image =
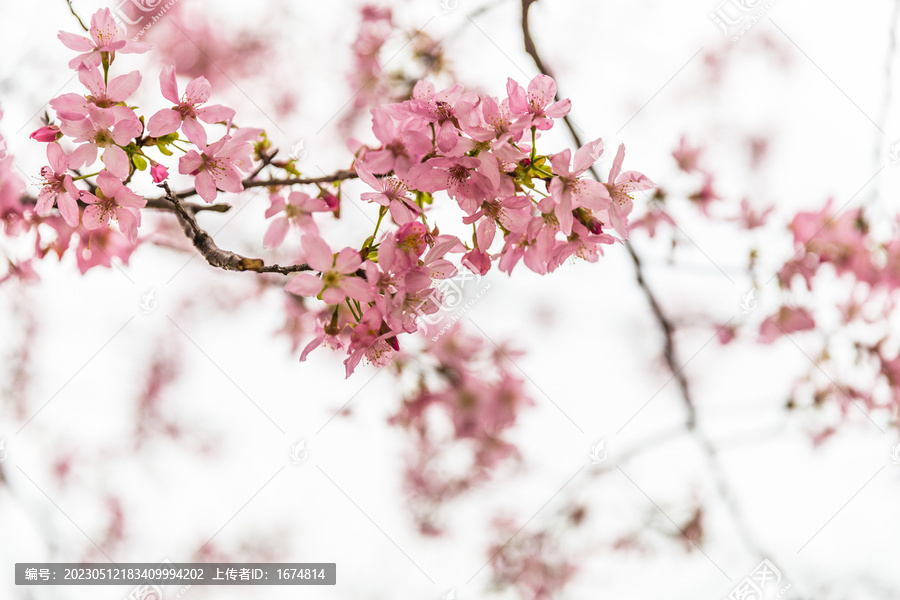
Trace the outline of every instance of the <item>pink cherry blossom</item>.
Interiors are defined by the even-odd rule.
[[[526,128],[532,126],[540,130],[549,130],[553,125],[553,119],[561,118],[567,115],[571,108],[571,101],[567,99],[556,101],[557,84],[550,76],[539,74],[529,84],[527,92],[515,81],[509,77],[507,84],[507,91],[509,98],[509,108],[513,114],[524,116]]]
[[[618,150],[609,174],[608,182],[606,184],[612,202],[608,211],[610,221],[615,229],[623,238],[627,237],[628,230],[627,225],[627,218],[633,207],[633,199],[631,195],[634,191],[651,189],[657,186],[643,174],[633,171],[621,172],[624,159],[625,147],[622,143]]]
[[[127,53],[142,53],[150,50],[150,45],[145,43],[124,40],[125,35],[119,27],[108,8],[98,10],[93,14],[89,31],[90,38],[66,32],[60,31],[58,37],[68,48],[82,53],[69,62],[68,67],[76,70],[82,65],[89,67],[95,67],[101,64],[102,53],[108,53],[110,64],[114,60],[116,52]]]
[[[137,233],[141,220],[140,210],[146,203],[146,199],[136,194],[126,187],[118,177],[108,171],[103,171],[97,176],[98,196],[85,191],[81,191],[81,200],[90,205],[84,210],[83,221],[86,228],[90,230],[105,228],[111,219],[116,219],[123,234],[133,243],[137,241]]]
[[[549,191],[556,203],[555,212],[561,231],[566,235],[571,234],[573,219],[572,210],[581,207],[597,211],[611,208],[610,194],[604,185],[594,180],[580,177],[599,157],[603,151],[603,139],[598,139],[581,147],[576,153],[572,170],[570,168],[571,151],[567,149],[550,157],[555,175],[549,186]]]
[[[160,84],[163,97],[176,104],[173,108],[159,110],[150,118],[147,128],[150,136],[159,137],[173,133],[181,127],[188,138],[196,145],[202,147],[207,145],[207,136],[204,128],[197,119],[209,124],[226,121],[229,126],[235,114],[234,110],[218,104],[200,107],[211,96],[211,85],[205,77],[198,77],[189,82],[183,97],[179,100],[175,69],[172,65],[163,68],[160,74]]]
[[[355,164],[355,169],[359,175],[361,180],[377,192],[367,192],[360,195],[360,200],[372,201],[382,206],[388,207],[391,215],[395,222],[401,225],[416,219],[422,211],[409,196],[406,186],[395,176],[376,178],[368,168],[358,160]]]
[[[345,248],[335,255],[324,240],[315,235],[308,234],[303,237],[301,244],[306,254],[307,264],[322,275],[318,276],[308,273],[301,273],[289,281],[285,287],[286,291],[303,296],[321,296],[326,303],[334,305],[342,303],[348,296],[363,303],[372,300],[374,296],[367,282],[362,278],[353,274],[363,265],[359,253],[350,248]]]
[[[275,217],[271,222],[264,237],[263,243],[264,247],[271,249],[275,248],[283,242],[291,225],[295,226],[308,233],[318,235],[318,228],[313,218],[313,214],[317,212],[328,212],[332,210],[323,198],[310,196],[302,192],[290,192],[286,201],[280,194],[274,194],[270,196],[271,207],[265,213],[266,218]]]
[[[486,175],[482,173],[484,163],[478,157],[461,156],[452,158],[446,157],[433,158],[410,169],[408,177],[410,186],[419,190],[433,193],[440,190],[444,190],[459,203],[464,212],[472,215],[484,201],[496,198],[494,191],[496,187]]]
[[[62,118],[60,127],[62,132],[82,145],[70,155],[70,167],[91,166],[96,160],[98,148],[103,148],[102,160],[108,170],[121,179],[127,178],[130,170],[130,162],[126,153],[122,148],[141,133],[142,125],[131,109],[122,105],[104,109],[89,105],[87,118],[71,120]]]
[[[690,146],[687,141],[687,137],[683,135],[680,139],[679,145],[672,153],[672,155],[678,163],[678,168],[686,173],[692,173],[698,170],[699,158],[703,150],[698,147]]]
[[[48,143],[46,153],[50,166],[46,166],[41,169],[41,175],[44,180],[44,184],[38,196],[35,208],[35,212],[39,215],[45,215],[49,213],[55,202],[61,215],[70,226],[77,226],[79,222],[79,211],[76,199],[79,197],[79,193],[70,174],[68,174],[69,158],[58,143]]]
[[[233,136],[225,136],[220,140],[206,147],[200,153],[192,149],[179,159],[179,173],[194,175],[197,193],[209,204],[216,199],[219,190],[235,193],[244,190],[240,170],[249,172],[251,168],[251,155],[253,148],[251,143],[262,131],[258,129],[240,128]]]

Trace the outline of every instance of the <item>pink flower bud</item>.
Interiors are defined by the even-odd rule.
[[[160,183],[167,179],[168,175],[168,171],[164,165],[158,163],[151,166],[151,175],[154,183]]]
[[[483,276],[491,269],[491,257],[485,252],[477,248],[467,253],[463,256],[462,263],[471,270],[478,273]]]
[[[57,141],[62,135],[57,125],[47,125],[33,132],[29,137],[40,142],[48,143]]]

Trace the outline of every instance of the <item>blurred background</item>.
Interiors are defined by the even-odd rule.
[[[633,245],[655,299],[672,327],[675,370],[665,357],[665,336],[624,244],[611,245],[597,264],[574,260],[548,276],[492,271],[464,291],[474,302],[457,320],[488,349],[505,344],[518,351],[503,363],[534,399],[505,437],[519,452],[470,486],[444,498],[424,497],[410,480],[420,450],[415,435],[392,423],[411,382],[369,365],[345,379],[342,355],[322,348],[300,364],[279,279],[213,270],[183,241],[173,215],[145,213],[141,245],[127,260],[80,274],[73,254],[34,263],[40,282],[8,278],[0,286],[0,437],[4,442],[0,499],[0,598],[125,599],[127,587],[15,587],[14,562],[155,562],[159,561],[336,562],[337,586],[167,589],[167,598],[587,598],[898,598],[900,467],[895,405],[890,401],[857,402],[849,387],[891,395],[897,385],[864,369],[854,354],[866,335],[896,345],[896,312],[885,294],[864,335],[850,328],[844,307],[850,297],[865,305],[876,293],[837,272],[819,273],[814,289],[785,285],[775,276],[799,249],[788,226],[800,211],[863,210],[872,236],[894,239],[900,167],[896,54],[897,2],[689,0],[685,2],[541,0],[530,6],[530,28],[542,58],[573,105],[570,119],[583,141],[603,137],[607,150],[596,166],[605,176],[619,143],[627,145],[625,168],[645,172],[664,192],[635,197]],[[350,138],[375,145],[368,111],[374,101],[395,101],[421,76],[502,97],[509,76],[524,85],[540,72],[523,46],[522,3],[514,1],[430,0],[384,2],[392,17],[375,25],[377,78],[359,71],[363,3],[271,0],[259,3],[179,0],[140,37],[155,46],[147,55],[118,55],[113,69],[141,71],[144,82],[132,100],[149,113],[165,106],[156,83],[162,64],[177,64],[180,85],[201,74],[212,82],[214,101],[236,108],[238,124],[264,128],[274,147],[297,154],[303,174],[315,176],[351,166]],[[3,2],[0,44],[0,125],[14,170],[36,194],[44,147],[30,138],[51,98],[82,87],[66,64],[73,54],[56,39],[57,30],[81,32],[65,1]],[[198,216],[221,247],[283,263],[298,253],[296,238],[274,253],[262,250],[268,195],[260,188],[221,196],[233,210]],[[321,225],[326,240],[363,240],[378,210],[356,200],[364,185],[346,182],[340,220]],[[815,325],[764,344],[766,319],[788,304],[804,304],[815,316]],[[142,6],[76,0],[73,7],[84,20],[102,5],[121,10],[130,36],[144,28]],[[758,596],[731,595],[765,558],[781,577]],[[446,439],[437,472],[464,472],[471,449],[466,440]],[[33,238],[0,236],[5,262],[25,261],[33,252]],[[703,171],[688,172],[676,159],[681,140],[699,151]],[[561,122],[541,142],[542,151],[576,146]],[[771,208],[762,227],[747,228],[739,219]],[[190,185],[175,174],[174,189]]]

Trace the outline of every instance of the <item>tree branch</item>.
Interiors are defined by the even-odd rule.
[[[163,209],[170,210],[176,214],[185,233],[195,247],[211,266],[232,271],[251,271],[259,273],[279,273],[284,275],[297,272],[313,270],[307,264],[284,266],[276,265],[265,265],[262,259],[245,257],[230,251],[224,250],[218,247],[211,236],[200,226],[193,211],[186,208],[175,193],[171,191],[168,184],[164,183],[160,185],[166,192],[165,200],[169,202],[171,206]]]

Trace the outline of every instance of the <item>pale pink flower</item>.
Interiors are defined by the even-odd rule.
[[[111,219],[116,219],[123,234],[133,243],[137,241],[137,233],[141,220],[140,210],[146,203],[146,199],[136,194],[126,187],[119,178],[108,171],[103,170],[97,177],[98,196],[85,191],[81,191],[81,200],[89,205],[83,212],[83,222],[86,228],[90,230],[105,228]]]
[[[108,8],[103,8],[94,13],[91,19],[90,38],[66,32],[60,31],[58,37],[64,45],[71,49],[82,53],[69,62],[68,67],[76,70],[82,65],[89,67],[101,65],[102,53],[108,53],[110,64],[114,60],[115,52],[130,53],[142,53],[148,51],[151,46],[145,43],[125,40],[125,34],[119,27]]]
[[[516,82],[509,77],[507,84],[507,91],[509,98],[509,108],[512,113],[518,115],[524,115],[524,122],[526,127],[534,126],[539,130],[549,130],[553,125],[553,119],[565,117],[571,109],[571,101],[568,99],[556,101],[557,86],[554,80],[547,75],[539,74],[529,83],[527,92]]]
[[[48,143],[46,153],[50,166],[46,166],[41,169],[41,175],[44,180],[44,184],[38,196],[34,212],[42,216],[49,213],[55,202],[61,215],[70,226],[77,227],[79,220],[79,211],[76,199],[79,197],[79,193],[70,174],[68,174],[69,158],[57,143]]]
[[[699,157],[702,152],[701,148],[688,145],[686,136],[682,135],[680,139],[679,145],[672,153],[672,155],[678,163],[678,168],[686,173],[691,173],[698,170]]]
[[[572,232],[573,217],[572,210],[581,207],[597,211],[610,208],[611,203],[610,194],[604,185],[594,180],[580,177],[581,174],[588,170],[603,152],[603,140],[599,139],[586,144],[576,151],[573,167],[570,171],[571,150],[567,149],[550,157],[555,176],[550,182],[549,191],[556,204],[555,213],[563,234],[568,235]]]
[[[651,189],[657,186],[643,174],[633,171],[621,172],[626,147],[622,143],[618,149],[606,185],[612,202],[608,211],[610,222],[621,237],[626,238],[628,233],[627,218],[633,207],[633,199],[631,195],[634,191]]]
[[[211,124],[225,121],[229,126],[235,114],[234,110],[218,104],[200,107],[211,96],[211,85],[205,77],[198,77],[189,82],[183,97],[179,100],[174,66],[168,66],[163,68],[160,74],[160,84],[163,97],[176,104],[172,108],[160,110],[150,118],[147,128],[150,136],[159,137],[173,133],[181,127],[188,139],[198,146],[203,148],[207,143],[207,136],[204,128],[197,120]]]
[[[410,169],[408,176],[410,188],[432,193],[443,189],[455,199],[466,214],[473,214],[483,202],[496,197],[495,191],[499,185],[499,174],[498,172],[496,185],[482,171],[485,163],[477,157],[462,156],[458,157],[439,157],[430,159]],[[497,161],[492,161],[495,169]]]
[[[376,178],[368,168],[361,161],[356,161],[355,169],[361,180],[376,191],[363,193],[359,196],[361,200],[372,201],[382,206],[388,207],[391,215],[395,222],[401,225],[415,220],[421,211],[413,199],[409,197],[407,187],[395,176]]]
[[[371,301],[375,296],[365,279],[354,275],[363,263],[358,252],[350,248],[345,248],[335,255],[324,240],[312,234],[308,234],[303,237],[301,244],[306,254],[306,262],[313,269],[320,272],[321,276],[317,276],[310,273],[301,273],[290,280],[285,286],[285,290],[296,295],[317,297],[321,294],[322,300],[329,304],[334,305],[342,303],[348,296],[361,302]]]
[[[244,190],[240,170],[249,171],[251,167],[251,154],[254,146],[249,142],[257,138],[262,130],[241,128],[232,136],[225,136],[220,140],[206,147],[200,153],[192,149],[179,159],[179,173],[195,175],[195,188],[201,198],[209,204],[216,199],[219,190],[235,193]]]
[[[86,96],[73,93],[62,94],[48,103],[62,119],[82,119],[90,116],[89,108],[93,106],[101,108],[110,108],[128,99],[140,85],[141,79],[141,74],[137,70],[114,78],[107,85],[99,68],[82,66],[78,70],[78,78],[90,93]]]
[[[60,126],[63,133],[73,138],[75,142],[83,144],[70,155],[70,167],[91,166],[96,160],[98,148],[103,148],[102,160],[108,170],[121,179],[126,178],[130,171],[130,162],[126,153],[122,148],[142,133],[143,126],[132,109],[124,106],[117,106],[105,109],[90,105],[88,109],[89,118],[73,120],[63,119]]]
[[[313,218],[313,212],[328,212],[332,210],[323,198],[317,197],[312,197],[305,193],[296,191],[289,194],[286,201],[282,196],[273,193],[270,197],[271,204],[265,215],[266,219],[275,216],[271,222],[264,237],[263,243],[264,247],[271,249],[275,248],[283,242],[291,225],[294,225],[303,230],[312,234],[318,234],[318,228]]]

